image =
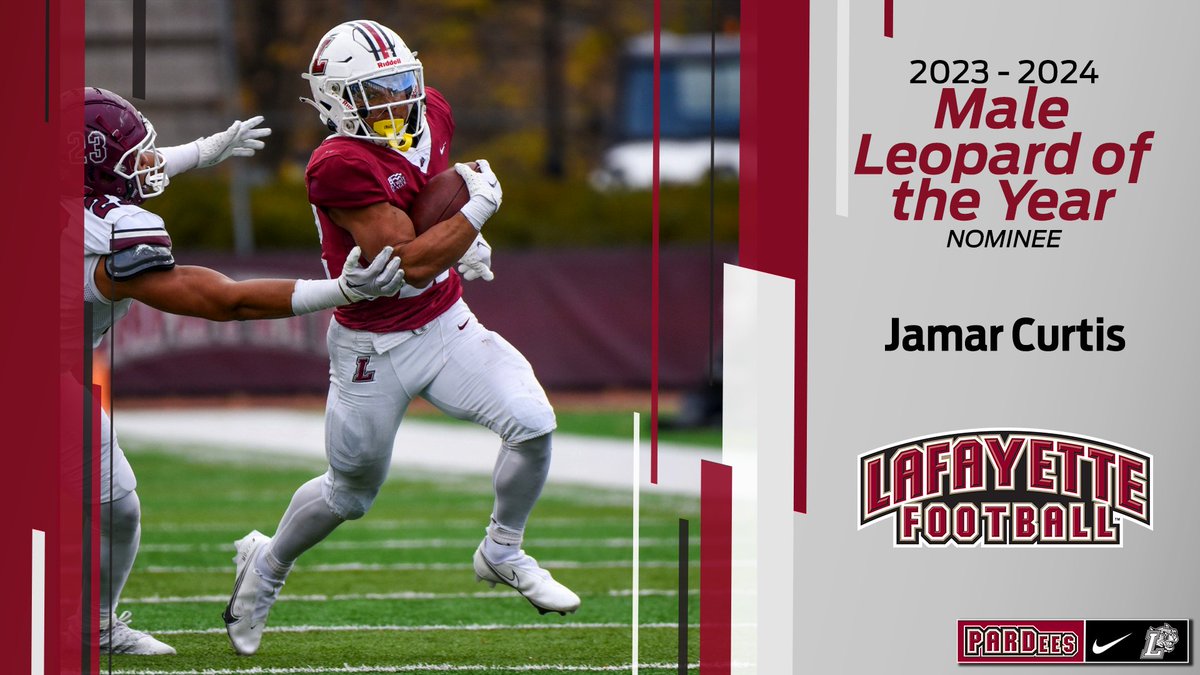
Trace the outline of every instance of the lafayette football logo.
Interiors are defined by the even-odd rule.
[[[868,452],[858,457],[859,529],[892,517],[895,524],[895,546],[1071,546],[1122,545],[1122,524],[1131,521],[1151,530],[1151,455],[1103,440],[1051,431],[1011,429],[991,429],[951,432],[915,439]]]

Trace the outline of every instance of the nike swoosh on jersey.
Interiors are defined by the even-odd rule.
[[[1103,653],[1132,634],[1130,633],[1104,645],[1099,645],[1095,639],[1092,646],[1092,652],[1098,655]]]

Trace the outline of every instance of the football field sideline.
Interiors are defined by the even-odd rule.
[[[164,444],[215,448],[234,455],[238,450],[319,460],[324,459],[324,418],[322,412],[277,408],[230,409],[226,408],[157,409],[117,409],[112,417],[119,441],[141,444]],[[408,419],[402,423],[395,442],[392,469],[404,468],[461,474],[483,474],[491,472],[498,448],[498,436],[481,427]],[[555,433],[550,481],[616,489],[630,489],[632,481],[632,411],[630,441],[619,441]],[[688,495],[699,495],[701,460],[720,461],[720,450],[658,444],[659,480],[652,487],[649,482],[649,441],[642,439],[643,490]]]

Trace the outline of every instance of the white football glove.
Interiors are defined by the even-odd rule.
[[[210,136],[197,139],[199,154],[197,167],[202,168],[213,166],[232,156],[248,157],[253,155],[265,145],[261,139],[271,134],[271,128],[256,128],[265,119],[261,116],[256,116],[246,121],[235,121],[227,130]]]
[[[271,128],[255,128],[264,120],[261,115],[246,121],[236,121],[225,131],[178,146],[162,147],[158,149],[165,161],[165,171],[168,177],[173,177],[195,168],[212,166],[232,156],[251,156],[265,145],[261,139],[271,134]]]
[[[480,233],[459,261],[457,270],[464,280],[469,281],[480,279],[490,281],[494,279],[494,274],[491,269],[492,259],[492,249]]]
[[[470,195],[468,202],[460,211],[478,232],[483,225],[500,207],[503,194],[498,178],[491,169],[487,160],[479,159],[476,163],[479,171],[473,170],[468,164],[458,163],[454,165],[456,172],[463,178]]]
[[[346,297],[356,302],[362,300],[395,295],[404,284],[404,273],[400,258],[392,256],[393,250],[391,246],[385,246],[366,268],[362,267],[359,261],[361,254],[361,247],[355,246],[349,253],[344,264],[342,275],[338,279],[339,286]]]

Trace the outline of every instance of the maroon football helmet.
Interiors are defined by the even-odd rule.
[[[163,157],[155,148],[156,133],[151,123],[130,103],[119,95],[101,88],[90,87],[85,90],[84,103],[84,193],[88,195],[111,195],[128,202],[137,203],[162,193],[168,182]]]

